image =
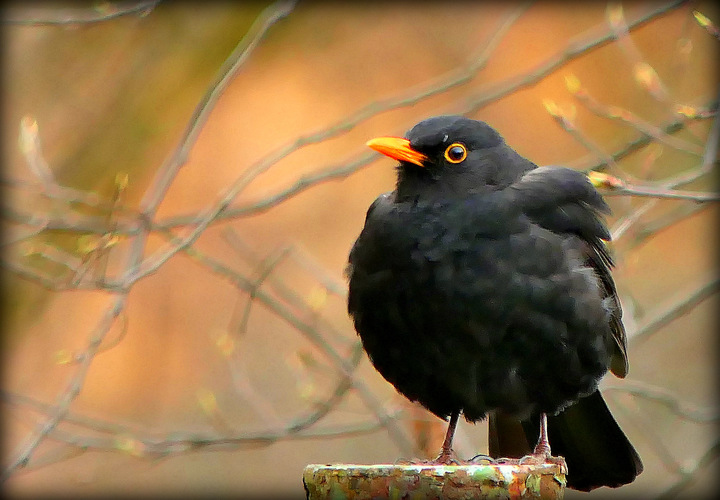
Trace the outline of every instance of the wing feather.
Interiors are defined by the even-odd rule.
[[[528,172],[510,187],[516,194],[516,202],[521,206],[524,213],[537,224],[555,233],[574,235],[580,239],[589,266],[593,268],[599,279],[610,316],[611,327],[617,350],[611,362],[611,372],[620,377],[624,377],[628,370],[626,333],[621,318],[622,312],[616,287],[611,272],[613,261],[605,242],[610,240],[611,236],[601,216],[610,213],[610,209],[584,173],[563,167],[549,166],[534,169]]]

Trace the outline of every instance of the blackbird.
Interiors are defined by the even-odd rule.
[[[610,272],[613,262],[604,242],[611,237],[601,217],[610,209],[583,173],[557,166],[539,167],[510,148],[498,132],[486,123],[461,116],[437,116],[418,123],[402,138],[380,136],[366,145],[398,161],[396,190],[380,195],[369,208],[363,228],[350,253],[347,274],[349,278],[348,310],[372,364],[399,392],[450,423],[437,463],[456,462],[451,442],[460,413],[471,423],[489,417],[490,455],[552,462],[549,441],[556,455],[566,458],[568,487],[587,491],[602,486],[616,487],[633,481],[643,468],[640,458],[614,419],[597,389],[598,382],[608,369],[621,378],[628,372],[626,339],[616,287]]]

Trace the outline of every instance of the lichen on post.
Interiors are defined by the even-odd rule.
[[[446,500],[480,498],[507,499],[562,499],[564,493],[567,471],[562,465],[554,464],[532,465],[498,464],[439,465],[423,464],[396,465],[390,464],[368,465],[344,464],[310,464],[304,470],[303,479],[307,500],[368,500],[380,498],[398,499]]]

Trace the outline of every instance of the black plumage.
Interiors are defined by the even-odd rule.
[[[622,378],[628,370],[620,306],[610,270],[612,262],[604,243],[610,236],[600,216],[608,207],[583,173],[560,167],[538,167],[514,151],[490,125],[458,116],[441,116],[422,121],[407,133],[407,139],[379,138],[367,144],[399,161],[396,191],[379,196],[368,210],[364,228],[350,252],[348,308],[364,347],[376,369],[404,395],[451,423],[441,457],[448,460],[454,425],[460,410],[469,422],[491,415],[491,454],[516,457],[529,452],[538,436],[542,414],[549,415],[548,430],[554,453],[567,458],[569,487],[584,489],[629,483],[642,469],[641,461],[603,402],[596,384],[609,369]]]

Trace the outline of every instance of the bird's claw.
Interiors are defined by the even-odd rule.
[[[458,458],[452,450],[448,452],[442,452],[434,459],[406,459],[400,458],[393,463],[396,465],[462,465],[463,461]]]
[[[478,454],[471,458],[468,462],[471,463],[475,464],[480,463],[485,463],[489,465],[494,465],[499,463],[499,462],[491,457],[491,456],[483,454]]]
[[[431,461],[431,463],[441,465],[461,465],[462,461],[460,460],[452,449],[447,450],[443,449],[439,455],[435,459]]]
[[[526,455],[517,460],[517,465],[544,465],[548,464],[557,465],[561,466],[563,468],[567,468],[566,462],[564,458],[560,456],[556,457],[543,453],[531,453],[533,454]]]

